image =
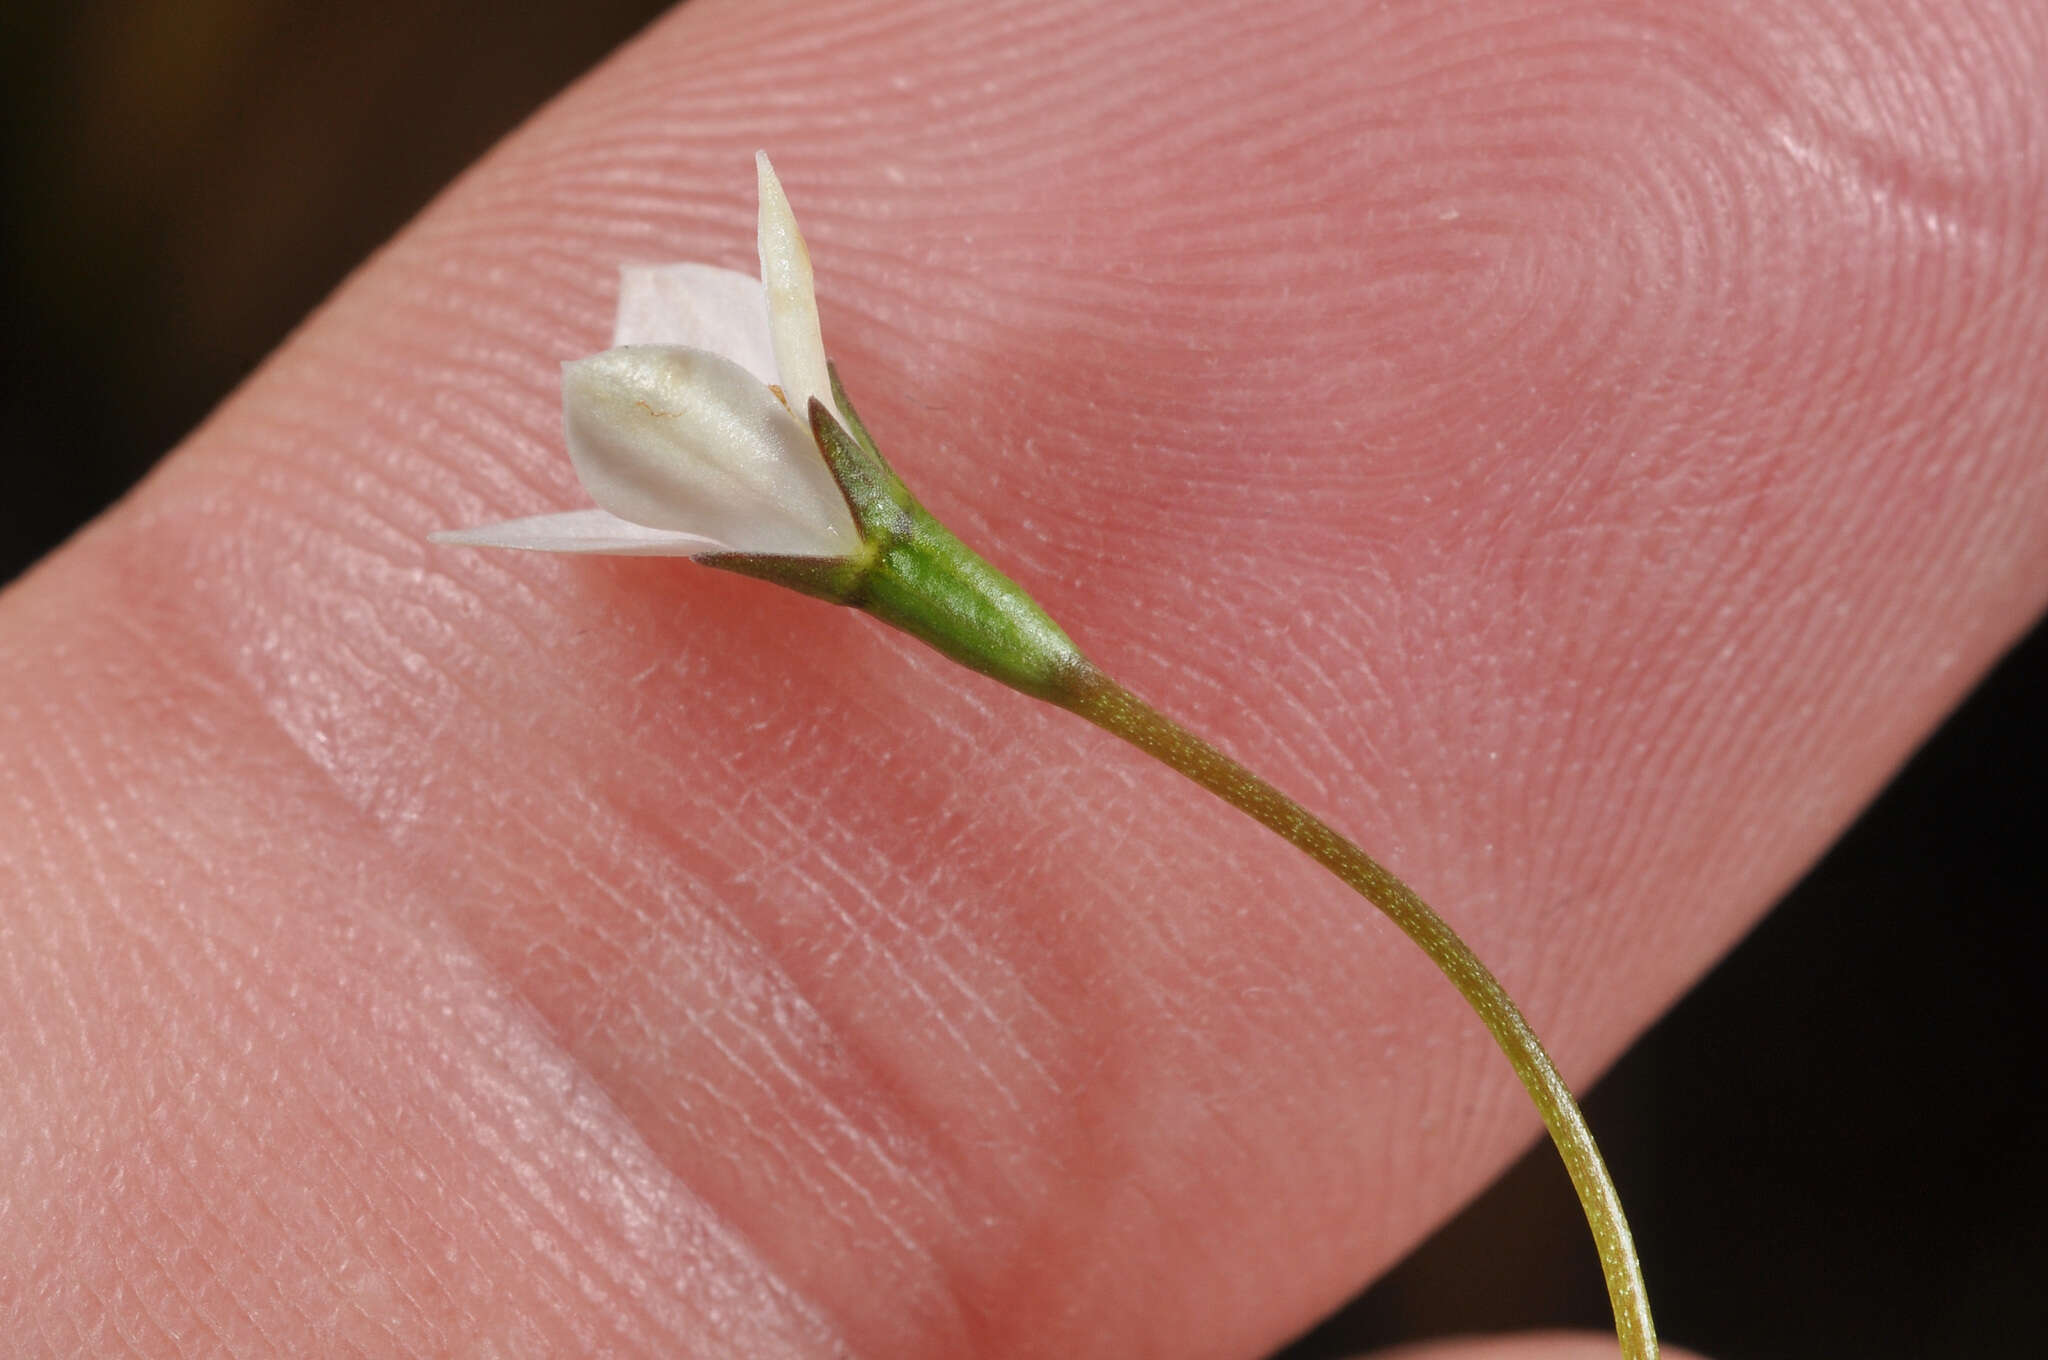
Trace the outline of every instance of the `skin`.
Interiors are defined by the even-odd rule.
[[[681,562],[567,560],[429,547],[428,530],[583,504],[559,446],[555,365],[604,345],[617,263],[691,258],[751,268],[752,148],[770,147],[815,251],[827,343],[882,445],[932,510],[1024,583],[1104,667],[1286,786],[1403,874],[1487,956],[1581,1086],[1759,916],[2048,596],[2048,253],[2048,40],[2037,5],[1509,4],[1188,15],[1179,4],[951,6],[687,6],[541,113],[374,259],[137,492],[0,598],[0,1110],[0,1315],[28,1354],[1251,1356],[1280,1343],[1397,1257],[1530,1139],[1536,1120],[1477,1023],[1398,935],[1254,827],[1082,724],[957,670],[859,616]],[[1535,1338],[1425,1354],[1527,1359],[1611,1353],[1599,1338]]]

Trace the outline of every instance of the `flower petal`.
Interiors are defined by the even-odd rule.
[[[734,360],[764,384],[777,383],[778,375],[764,287],[757,278],[732,270],[696,263],[623,267],[612,345],[678,345],[707,351]]]
[[[707,537],[741,552],[836,557],[852,554],[860,542],[849,510],[809,432],[762,383],[733,361],[700,350],[663,346],[626,346],[563,366],[565,429],[569,452],[580,480],[600,507],[634,524]]]
[[[787,199],[765,152],[756,152],[759,206],[758,244],[777,369],[790,410],[804,420],[810,398],[817,397],[836,416],[815,299],[812,263]]]
[[[434,532],[428,538],[436,543],[556,552],[628,555],[687,556],[730,551],[729,545],[696,535],[636,525],[599,508],[532,517],[461,530]]]

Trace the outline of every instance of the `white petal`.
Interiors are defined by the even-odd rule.
[[[598,508],[526,518],[467,529],[430,533],[430,541],[446,544],[521,549],[552,552],[628,555],[692,556],[729,550],[727,545],[695,535],[639,526]]]
[[[705,264],[683,263],[654,266],[623,267],[612,345],[677,345],[709,351],[737,362],[765,385],[778,381],[764,288],[758,279],[735,271]]]
[[[814,396],[835,413],[815,299],[812,263],[787,199],[765,152],[756,152],[759,205],[758,244],[776,362],[782,388],[791,410],[802,416]]]
[[[599,506],[637,525],[707,537],[743,552],[839,557],[852,552],[859,543],[851,515],[810,434],[764,385],[730,360],[698,350],[663,346],[627,346],[563,366],[565,428],[568,448],[579,478]]]

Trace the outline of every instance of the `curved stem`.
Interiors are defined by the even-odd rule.
[[[1428,954],[1482,1019],[1535,1102],[1570,1175],[1597,1246],[1623,1353],[1630,1360],[1656,1360],[1658,1346],[1640,1266],[1622,1206],[1593,1138],[1574,1099],[1532,1030],[1496,979],[1452,929],[1407,886],[1360,849],[1256,775],[1090,666],[1070,672],[1056,702],[1148,753],[1275,831],[1361,894]]]

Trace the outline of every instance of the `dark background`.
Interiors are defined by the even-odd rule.
[[[2048,896],[2036,842],[2048,804],[2047,633],[2040,629],[1991,677],[1782,907],[1623,1061],[1587,1102],[1636,1225],[1665,1335],[1726,1360],[2039,1354],[2048,1341],[2048,1165],[2041,1136],[2048,1105],[2037,1071],[2041,958],[2030,922]],[[664,8],[644,0],[589,0],[548,10],[470,0],[315,9],[242,0],[14,6],[0,22],[0,315],[6,316],[0,422],[9,471],[0,506],[0,580],[10,579],[127,487],[192,426],[352,267],[520,119]],[[1467,1329],[1606,1324],[1597,1268],[1563,1173],[1545,1144],[1384,1282],[1285,1355],[1301,1360]]]

